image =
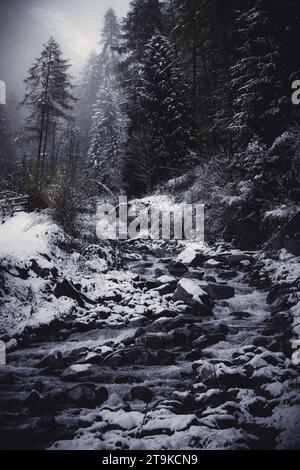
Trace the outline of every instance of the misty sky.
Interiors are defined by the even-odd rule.
[[[15,93],[19,96],[23,91],[23,79],[34,58],[39,55],[43,44],[52,34],[61,45],[65,56],[70,59],[73,65],[72,74],[76,76],[83,66],[90,51],[97,47],[104,12],[110,7],[114,8],[120,18],[126,14],[130,0],[0,0],[0,80],[4,80],[7,84],[8,94]]]

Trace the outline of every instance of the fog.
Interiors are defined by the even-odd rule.
[[[43,44],[52,34],[61,45],[65,55],[72,63],[72,73],[76,78],[82,68],[91,50],[97,49],[102,19],[105,12],[109,7],[113,7],[120,18],[126,14],[130,0],[0,0],[0,79],[6,82],[8,95],[13,93],[20,97],[23,92],[23,79],[34,58],[39,55]]]

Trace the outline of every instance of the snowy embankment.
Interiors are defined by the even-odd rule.
[[[85,251],[81,244],[66,238],[62,229],[58,227],[46,213],[19,213],[0,226],[0,333],[10,335],[21,332],[26,326],[34,327],[43,324],[47,324],[55,319],[64,318],[74,312],[80,313],[79,304],[83,304],[90,299],[77,292],[76,285],[84,290],[87,296],[91,296],[91,305],[94,298],[99,298],[116,289],[116,284],[104,275],[108,268],[109,250],[92,247]],[[72,244],[76,246],[71,248]]]

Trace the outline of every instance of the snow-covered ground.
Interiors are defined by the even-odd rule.
[[[135,240],[122,246],[125,266],[117,268],[110,267],[111,253],[108,245],[82,245],[66,236],[47,214],[20,213],[0,226],[0,308],[1,330],[6,340],[15,336],[8,344],[7,365],[0,368],[0,408],[4,410],[4,426],[0,433],[0,440],[16,447],[25,445],[15,437],[25,435],[26,447],[61,449],[147,449],[151,450],[214,449],[300,448],[299,370],[292,360],[289,344],[300,325],[291,320],[298,318],[298,260],[283,251],[277,260],[260,259],[260,268],[255,270],[254,254],[218,247],[210,248],[195,244]]]

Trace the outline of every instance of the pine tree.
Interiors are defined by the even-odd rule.
[[[151,136],[151,142],[147,142],[148,149],[147,153],[152,155],[153,163],[156,169],[150,186],[173,175],[177,175],[192,165],[192,148],[195,143],[193,137],[191,116],[187,96],[187,89],[176,61],[173,48],[167,39],[157,31],[146,46],[143,59],[139,84],[137,89],[139,118],[136,123],[136,130],[132,131],[135,135],[134,141],[137,142],[137,133]],[[135,166],[133,158],[131,165]]]
[[[9,173],[13,170],[15,162],[15,151],[13,137],[9,118],[9,114],[8,105],[0,104],[0,156],[1,178],[6,179]],[[1,182],[4,183],[4,181]]]
[[[40,184],[44,174],[48,146],[51,128],[57,119],[68,119],[70,113],[72,109],[72,105],[75,99],[72,93],[73,89],[71,82],[71,77],[68,72],[70,66],[67,60],[63,59],[60,47],[52,36],[44,46],[41,54],[35,61],[29,70],[27,78],[25,80],[26,92],[23,104],[28,106],[30,113],[27,119],[28,129],[34,132],[34,137],[37,141],[37,154],[36,175],[37,187]]]
[[[114,10],[110,7],[105,14],[99,42],[101,49],[100,53],[93,52],[90,56],[82,75],[79,94],[79,100],[76,109],[77,119],[79,124],[81,137],[82,147],[83,152],[88,153],[91,142],[91,136],[90,131],[93,125],[94,104],[96,104],[98,92],[105,79],[111,76],[114,77],[118,74],[118,69],[121,58],[120,50],[120,25],[118,19]]]
[[[107,77],[104,81],[98,92],[97,101],[94,107],[93,123],[91,131],[92,141],[89,149],[88,158],[89,165],[92,171],[90,171],[97,183],[104,184],[113,192],[119,192],[122,186],[122,147],[124,142],[125,124],[125,120],[124,115],[121,109],[121,94],[119,89],[117,80],[112,77]]]
[[[163,3],[159,0],[132,0],[130,4],[130,9],[123,23],[123,46],[127,53],[132,54],[135,60],[140,61],[144,54],[144,50],[145,46],[153,36],[156,30],[160,31],[161,33],[165,32],[165,18],[163,14]]]

